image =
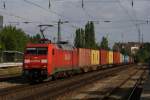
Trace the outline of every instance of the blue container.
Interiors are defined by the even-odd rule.
[[[129,56],[125,55],[124,58],[124,63],[129,63]]]

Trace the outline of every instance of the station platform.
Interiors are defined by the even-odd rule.
[[[143,86],[143,90],[142,91],[140,100],[150,100],[150,74],[149,74],[146,81],[145,82]]]
[[[13,63],[0,63],[0,68],[4,68],[17,66],[21,66],[24,65],[20,62],[21,63],[15,63],[11,62]]]

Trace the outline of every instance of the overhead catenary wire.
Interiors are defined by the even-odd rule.
[[[40,8],[46,11],[54,14],[60,17],[62,17],[68,20],[71,19],[67,17],[54,11],[50,10],[47,9],[35,3],[28,0],[24,0],[22,1],[26,1],[25,2]],[[75,27],[77,26],[71,25]]]
[[[5,11],[0,10],[0,12],[9,16],[10,16],[21,19],[27,21],[29,21],[29,19],[16,15],[12,13],[9,13]]]
[[[66,17],[66,16],[64,17],[64,15],[63,14],[59,14],[62,15],[62,17],[64,17],[64,18],[68,19],[68,17]],[[71,27],[77,28],[78,26],[72,25]],[[132,18],[132,19],[129,17],[131,19],[132,22],[135,22],[134,18]],[[46,9],[47,11],[51,9],[47,9],[43,7],[44,9]],[[59,13],[56,12],[58,15]],[[60,1],[63,1],[63,0],[60,0]],[[127,10],[124,6],[125,9]],[[132,17],[129,13],[130,16]],[[128,11],[127,12],[130,13]],[[92,2],[92,0],[91,1]],[[28,0],[29,1],[29,0]],[[68,0],[69,1],[69,0]],[[90,1],[90,0],[89,1]],[[93,0],[94,1],[94,0]],[[102,0],[103,1],[103,0]],[[110,1],[110,0],[109,1]],[[42,7],[42,6],[41,6]],[[54,11],[55,12],[55,11]],[[88,15],[88,14],[87,14]],[[91,17],[90,17],[91,18]]]
[[[137,18],[136,14],[134,15],[135,17],[134,19],[129,13],[127,9],[121,4],[120,0],[118,0],[118,2],[120,6],[125,12],[129,17],[131,20],[131,21],[136,28],[138,33],[140,34],[141,30],[140,32],[140,28],[137,24]],[[140,37],[140,36],[139,35],[139,37]],[[140,41],[139,40],[139,42],[140,42]]]
[[[55,13],[57,15],[61,17],[65,17],[67,20],[69,18],[66,18],[67,17],[63,15],[53,11],[50,11],[50,10],[43,7],[28,0],[24,0],[24,1],[29,3],[35,6],[40,7],[40,8],[49,12]],[[90,18],[92,18],[91,15],[87,14],[89,17]],[[77,28],[77,26],[72,25],[72,26]],[[86,9],[82,9],[86,12],[84,13],[88,13],[84,10]],[[23,17],[17,16],[15,17],[19,17],[21,18]],[[59,0],[62,1],[64,0]],[[25,18],[24,17],[24,19],[25,19]],[[80,21],[80,20],[79,19],[79,21]],[[92,20],[91,19],[91,21],[92,21]]]

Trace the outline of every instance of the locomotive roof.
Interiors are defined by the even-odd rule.
[[[74,48],[72,45],[68,44],[58,43],[60,44],[53,44],[57,47],[55,48],[66,50],[73,50]],[[46,47],[50,44],[49,43],[47,44],[43,43],[41,44],[28,44],[27,47]]]
[[[64,50],[73,50],[75,48],[71,45],[67,44],[57,44],[57,47]]]

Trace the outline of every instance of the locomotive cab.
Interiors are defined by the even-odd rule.
[[[47,78],[48,74],[47,76],[48,57],[48,44],[31,44],[27,45],[25,52],[23,65],[24,75],[24,76],[30,80],[38,80],[36,79],[40,80],[38,79],[42,80],[46,78]]]

